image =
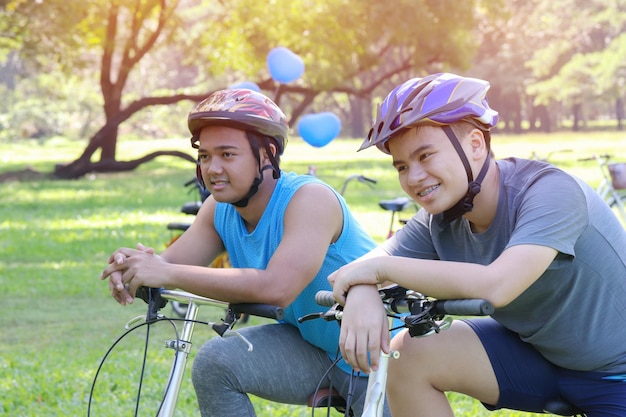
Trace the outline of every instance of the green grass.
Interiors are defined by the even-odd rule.
[[[0,183],[0,285],[2,292],[0,355],[0,416],[85,416],[91,384],[100,361],[110,345],[124,332],[124,323],[146,311],[142,302],[121,309],[109,296],[106,284],[98,278],[109,254],[119,246],[134,246],[138,241],[161,250],[172,235],[165,227],[167,222],[190,220],[178,211],[181,204],[191,198],[181,185],[195,173],[193,165],[178,159],[166,157],[143,165],[136,172],[92,175],[78,180],[46,180]],[[356,216],[377,241],[383,241],[390,217],[377,204],[380,199],[391,198],[402,194],[387,156],[373,150],[355,153],[359,141],[337,140],[322,149],[311,148],[296,138],[290,141],[283,159],[283,168],[305,173],[310,164],[316,165],[319,176],[338,189],[349,174],[363,174],[379,180],[374,188],[352,182],[344,195]],[[626,141],[621,133],[599,133],[508,136],[495,136],[493,145],[497,156],[529,156],[534,149],[543,155],[552,150],[568,148],[575,152],[555,156],[556,163],[594,184],[599,181],[599,171],[593,163],[579,163],[576,159],[597,152],[611,152],[619,160],[626,161]],[[139,330],[124,339],[105,364],[94,394],[92,416],[132,416],[134,407],[133,400],[137,386],[144,335]],[[41,145],[30,141],[13,144],[0,144],[0,173],[28,167],[51,173],[55,163],[69,162],[80,154],[83,144],[54,139]],[[144,408],[140,415],[151,416],[147,404],[155,404],[169,367],[171,352],[160,347],[162,340],[173,337],[166,325],[153,328],[149,373],[143,390]],[[142,155],[153,149],[188,149],[186,139],[163,141],[122,141],[118,155],[128,158]],[[275,404],[255,399],[259,416],[309,416],[308,408]],[[450,395],[459,416],[479,416],[488,414],[478,402],[459,395]],[[188,379],[179,401],[178,416],[197,415],[193,390]],[[201,311],[201,320],[216,320],[220,311]],[[196,343],[212,335],[208,330],[200,329]],[[501,416],[531,416],[526,413],[502,411]]]

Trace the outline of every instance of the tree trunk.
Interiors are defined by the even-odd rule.
[[[536,110],[540,125],[540,131],[547,133],[551,133],[551,127],[550,116],[546,106],[543,105],[535,107],[535,111]]]
[[[365,120],[366,114],[366,110],[369,117],[371,110],[370,102],[362,97],[356,96],[350,96],[351,112],[351,129],[350,133],[352,137],[364,138],[366,134],[365,129],[366,122]]]
[[[582,110],[582,104],[580,103],[575,103],[572,108],[573,118],[573,124],[572,128],[574,132],[580,131],[581,120]]]

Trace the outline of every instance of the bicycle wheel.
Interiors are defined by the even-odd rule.
[[[171,300],[173,301],[170,301],[171,306],[174,313],[181,318],[185,317],[187,312],[188,304],[175,301]]]

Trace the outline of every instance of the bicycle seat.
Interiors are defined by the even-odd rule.
[[[386,210],[390,210],[395,212],[398,211],[402,211],[409,207],[411,203],[411,199],[407,197],[397,197],[390,200],[382,200],[378,203],[380,207]]]
[[[191,215],[197,215],[202,203],[200,202],[188,202],[183,205],[181,209],[181,212]]]
[[[563,416],[584,416],[584,412],[575,406],[563,399],[559,398],[560,399],[551,400],[546,403],[544,407],[544,412],[556,415]]]
[[[321,388],[309,396],[308,406],[314,408],[328,407],[328,406],[332,407],[336,409],[341,413],[345,413],[346,409],[346,400],[334,389],[325,388]],[[352,412],[349,413],[352,415]]]
[[[186,231],[190,226],[190,224],[188,223],[184,223],[172,222],[167,224],[167,229],[169,230],[173,230]]]

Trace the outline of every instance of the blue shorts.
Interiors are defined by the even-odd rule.
[[[550,400],[564,399],[585,412],[587,417],[622,417],[626,416],[626,375],[616,375],[600,372],[589,372],[568,370],[557,366],[548,361],[530,345],[521,341],[518,335],[508,330],[491,318],[463,320],[473,329],[480,339],[486,351],[497,379],[500,392],[498,403],[494,405],[484,404],[487,409],[492,410],[504,408],[540,413],[544,411],[546,405]]]

